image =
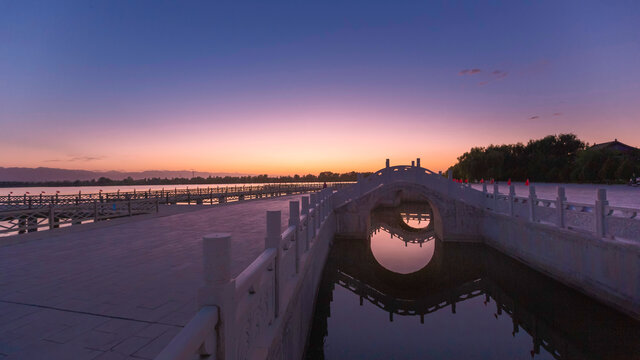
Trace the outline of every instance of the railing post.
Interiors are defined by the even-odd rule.
[[[318,205],[318,195],[317,193],[313,193],[311,194],[310,195],[310,206],[313,210],[312,223],[311,229],[312,227],[311,237],[310,239],[315,237],[315,232],[318,226],[318,219],[319,219],[317,203]]]
[[[597,189],[597,199],[595,204],[596,228],[596,236],[604,237],[607,233],[606,224],[606,208],[608,205],[606,194],[606,189]]]
[[[300,253],[301,248],[300,243],[300,237],[299,233],[300,225],[300,201],[289,201],[289,226],[294,226],[294,230],[293,234],[295,243],[295,262],[296,274],[299,273]]]
[[[309,198],[308,196],[304,196],[302,197],[301,208],[301,214],[306,217],[306,227],[304,233],[304,239],[305,245],[304,252],[308,251],[309,247],[309,228],[311,223],[309,217]]]
[[[498,212],[498,204],[499,192],[499,188],[497,184],[494,184],[493,189],[493,197],[494,195],[493,203],[494,201],[493,210],[494,212]]]
[[[529,220],[532,222],[536,222],[535,212],[536,206],[537,198],[534,185],[530,185],[529,188],[529,200],[528,198],[529,206]]]
[[[515,187],[513,184],[509,186],[509,214],[510,216],[514,216],[514,207],[515,191]]]
[[[50,203],[49,206],[49,229],[54,229],[54,223],[55,219],[54,214],[54,207],[53,203]]]
[[[216,359],[226,359],[231,358],[234,349],[233,338],[233,329],[235,317],[235,284],[231,279],[231,236],[227,233],[214,233],[203,237],[203,264],[204,286],[198,294],[198,302],[200,307],[207,306],[218,306],[219,318],[216,332],[213,328],[211,333],[217,336],[208,338],[199,350],[200,355],[211,355],[212,349],[216,350]],[[209,346],[213,343],[218,346]]]
[[[93,205],[94,209],[94,223],[98,221],[98,207],[97,202],[95,199]]]
[[[420,158],[417,158],[416,161],[416,167],[420,168],[421,166],[421,162]]]
[[[280,261],[282,248],[281,243],[281,211],[267,211],[267,235],[265,239],[265,248],[272,248],[276,249],[276,254],[274,262],[274,317],[279,317],[280,287]]]
[[[566,199],[565,192],[565,188],[561,186],[558,186],[557,191],[556,207],[557,219],[557,226],[561,228],[565,228],[565,205]]]
[[[131,198],[128,198],[128,216],[132,216]]]
[[[385,167],[388,168],[390,167],[390,159],[386,159],[386,163]]]

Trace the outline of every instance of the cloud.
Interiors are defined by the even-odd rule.
[[[534,116],[532,116],[528,119],[531,120],[539,119],[541,117],[537,115]]]
[[[489,72],[485,72],[478,68],[473,68],[469,69],[465,69],[461,70],[458,74],[459,76],[476,75],[482,80],[476,84],[479,86],[484,86],[490,83],[507,77],[508,72],[503,70],[497,69]]]
[[[50,159],[42,161],[47,163],[52,162],[66,162],[85,161],[83,162],[96,161],[101,160],[105,158],[104,156],[79,156],[75,157],[71,157],[67,159]]]
[[[104,159],[104,156],[80,156],[78,157],[73,157],[67,161],[95,161]]]
[[[459,72],[458,75],[474,75],[479,73],[483,71],[482,70],[477,68],[472,68],[474,69],[464,69]]]
[[[560,112],[557,112],[552,115],[554,116],[561,116],[564,114]]]

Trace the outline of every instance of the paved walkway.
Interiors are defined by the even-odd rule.
[[[296,195],[278,198],[230,204],[170,215],[141,218],[109,224],[105,222],[43,232],[25,240],[0,247],[0,359],[152,359],[197,312],[195,296],[202,283],[201,237],[210,232],[232,232],[232,270],[235,276],[254,260],[263,250],[266,225],[265,210],[282,210],[283,227],[288,221],[288,201],[301,198]]]

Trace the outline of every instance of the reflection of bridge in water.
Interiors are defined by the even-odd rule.
[[[336,241],[331,251],[320,286],[313,332],[312,337],[328,335],[327,323],[336,283],[360,298],[360,306],[366,301],[389,314],[389,320],[393,322],[394,316],[417,316],[422,324],[429,314],[448,308],[455,314],[457,305],[468,300],[484,296],[484,304],[488,305],[493,298],[496,319],[506,313],[511,319],[513,336],[522,329],[531,337],[531,356],[535,356],[543,348],[558,359],[624,359],[640,352],[640,329],[626,317],[601,305],[555,282],[490,248],[477,244],[448,243],[435,240],[435,250],[432,260],[423,268],[416,272],[408,274],[398,274],[384,268],[373,255],[369,241],[350,240]],[[395,215],[392,209],[379,209],[372,213],[372,225],[381,227],[403,240],[418,238],[416,234],[425,232],[404,228],[397,209]],[[624,328],[630,331],[612,335],[606,331],[612,328]],[[314,353],[323,353],[322,349],[311,346],[310,351]],[[555,295],[547,298],[545,293]]]
[[[371,213],[371,226],[369,232],[369,237],[382,231],[389,233],[392,238],[396,237],[406,243],[416,243],[421,245],[427,241],[435,240],[434,224],[431,220],[433,217],[431,207],[426,203],[406,203],[397,208],[381,208]],[[427,226],[419,228],[412,227],[408,224],[409,220],[415,220],[421,222],[427,222]]]

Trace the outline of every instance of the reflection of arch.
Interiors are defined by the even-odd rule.
[[[370,228],[370,214],[373,209],[380,207],[391,207],[408,202],[417,202],[428,203],[432,210],[432,216],[433,228],[438,238],[446,241],[453,240],[467,240],[476,241],[479,230],[481,211],[451,197],[435,188],[431,188],[426,185],[407,181],[396,181],[386,184],[381,184],[362,194],[352,194],[350,198],[343,200],[337,198],[336,203],[337,234],[344,238],[365,238]]]
[[[640,352],[640,325],[631,319],[552,280],[508,257],[483,245],[437,242],[436,260],[415,274],[399,275],[382,269],[374,262],[367,262],[369,258],[367,244],[359,241],[335,241],[321,281],[309,352],[312,358],[322,358],[322,338],[327,335],[327,318],[330,313],[331,295],[336,283],[360,297],[361,304],[366,300],[381,309],[390,313],[389,318],[393,321],[393,314],[405,316],[420,316],[422,321],[425,315],[448,307],[455,312],[455,304],[484,294],[486,303],[492,302],[496,317],[508,315],[513,323],[512,334],[525,330],[531,337],[532,356],[544,348],[557,359],[634,359]],[[612,335],[609,329],[625,329]],[[314,338],[320,338],[316,344]]]
[[[416,214],[415,217],[422,215],[429,220],[433,217],[432,213],[432,209],[428,203],[402,203],[399,207],[387,208],[378,208],[371,212],[371,220],[369,236],[374,234],[381,229],[387,232],[405,242],[412,243],[422,243],[436,239],[433,221],[429,221],[428,227],[422,228],[414,228],[408,225],[403,218],[403,213]]]
[[[396,206],[405,203],[419,203],[428,204],[431,210],[432,227],[436,234],[442,234],[443,230],[443,225],[442,210],[447,207],[446,203],[447,201],[442,194],[421,184],[400,181],[379,187],[365,197],[366,204],[365,209],[369,212],[378,207],[391,205]]]

